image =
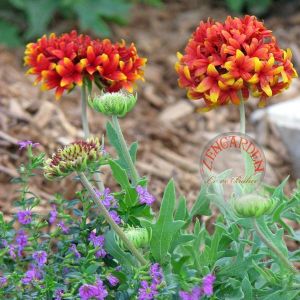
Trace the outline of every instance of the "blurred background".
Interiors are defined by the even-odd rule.
[[[50,155],[58,147],[83,137],[80,116],[80,92],[76,90],[59,101],[55,101],[53,92],[43,92],[33,85],[34,78],[25,75],[23,64],[23,56],[24,46],[30,41],[34,41],[43,34],[52,32],[61,33],[73,29],[99,37],[108,37],[115,41],[122,39],[135,43],[140,55],[148,58],[144,83],[140,84],[138,90],[139,98],[137,107],[121,122],[128,144],[138,139],[139,145],[137,167],[141,175],[150,175],[150,191],[160,198],[166,182],[174,176],[178,191],[182,193],[192,202],[198,193],[201,182],[199,168],[199,162],[201,151],[210,139],[222,132],[239,130],[239,109],[232,105],[201,114],[194,113],[195,105],[186,99],[185,91],[178,88],[174,67],[177,51],[182,52],[190,36],[201,20],[206,20],[209,16],[221,22],[229,15],[254,14],[265,21],[266,26],[272,29],[282,48],[291,47],[294,56],[293,60],[298,72],[300,71],[300,0],[182,0],[178,1],[146,0],[0,0],[0,210],[7,214],[14,213],[13,202],[17,195],[16,187],[11,185],[11,178],[17,175],[16,169],[25,158],[25,153],[19,150],[17,142],[21,140],[31,140],[42,144],[38,149]],[[258,109],[255,100],[251,99],[246,105],[247,120],[247,132],[262,145],[268,164],[265,180],[268,184],[276,185],[291,173],[291,179],[287,187],[287,192],[291,192],[300,173],[299,167],[300,157],[299,141],[300,133],[299,121],[300,81],[295,79],[290,89],[281,95],[270,99],[267,109]],[[65,199],[72,199],[77,184],[71,179],[53,183],[46,182],[42,176],[36,176],[30,189],[42,199],[42,209],[55,192],[63,192]],[[106,118],[89,110],[90,127],[93,134],[100,136],[104,133]],[[113,187],[108,170],[103,169],[106,185]],[[233,167],[233,161],[228,166],[224,165],[224,169]],[[112,151],[108,145],[107,151]]]

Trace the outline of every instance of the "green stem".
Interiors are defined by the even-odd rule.
[[[90,132],[89,127],[87,115],[87,100],[86,89],[86,85],[83,83],[81,90],[81,113],[82,125],[84,133],[84,138],[86,139],[90,136]],[[101,179],[101,177],[99,173],[95,173],[94,176],[97,186],[100,192],[103,192],[105,188],[103,183]]]
[[[131,179],[134,186],[136,186],[137,183],[139,179],[139,176],[137,171],[132,160],[125,140],[119,123],[118,118],[117,116],[112,116],[112,120],[113,126],[117,134],[124,156],[124,157],[126,161],[127,167],[129,171],[129,175]]]
[[[99,207],[102,214],[107,222],[116,233],[123,242],[124,244],[137,259],[141,264],[141,265],[145,265],[148,263],[145,259],[140,253],[136,247],[129,241],[127,237],[123,231],[115,222],[110,215],[108,211],[99,199],[96,194],[95,191],[90,183],[84,173],[78,173],[80,179],[83,185],[88,191],[93,199],[95,203]]]
[[[86,88],[85,84],[83,84],[81,90],[81,113],[82,125],[84,133],[84,138],[86,139],[88,138],[90,134],[88,122],[87,113],[87,109],[86,92]]]
[[[245,106],[242,94],[240,92],[240,103],[239,107],[240,111],[240,132],[244,134],[246,133],[246,129],[245,114]]]
[[[260,229],[255,218],[253,220],[253,225],[255,230],[257,234],[266,246],[274,252],[280,260],[284,266],[292,272],[292,273],[297,274],[298,272],[295,268],[289,261],[285,256],[264,234]]]

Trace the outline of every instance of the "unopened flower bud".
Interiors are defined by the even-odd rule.
[[[127,93],[128,92],[118,91],[120,92],[105,93],[101,95],[91,98],[89,98],[89,104],[95,111],[100,112],[108,116],[114,116],[123,117],[132,110],[136,103],[137,99],[135,95]]]
[[[125,229],[124,232],[129,241],[131,241],[133,245],[137,248],[142,248],[148,246],[149,246],[150,241],[151,237],[147,229],[143,228],[127,228],[129,229]],[[122,241],[120,239],[119,241],[119,245],[123,248],[125,248]]]
[[[261,216],[269,212],[273,206],[273,202],[271,198],[267,198],[256,194],[247,194],[249,195],[245,195],[238,198],[233,198],[231,202],[231,204],[237,216],[242,217],[240,218],[257,217]]]
[[[47,179],[52,180],[56,178],[63,177],[67,176],[73,172],[83,172],[91,167],[96,164],[100,164],[100,159],[102,158],[101,151],[101,147],[100,142],[98,138],[91,138],[86,141],[78,141],[71,144],[67,146],[53,154],[52,158],[46,159],[44,167],[44,174]]]

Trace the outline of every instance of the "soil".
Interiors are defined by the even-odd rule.
[[[184,194],[192,205],[201,185],[199,161],[201,150],[210,139],[222,132],[239,131],[239,112],[237,107],[229,106],[201,114],[195,113],[196,104],[189,102],[186,98],[185,91],[177,87],[177,76],[174,70],[177,51],[183,51],[189,37],[201,20],[205,20],[208,16],[221,21],[230,13],[217,2],[203,1],[187,1],[168,1],[161,9],[140,5],[134,10],[132,20],[127,27],[113,27],[113,40],[124,39],[135,43],[140,54],[148,58],[145,83],[140,84],[138,90],[139,99],[136,108],[124,119],[120,121],[128,143],[138,140],[139,144],[137,169],[141,175],[150,176],[149,190],[159,199],[168,180],[173,176],[179,194]],[[16,169],[25,158],[25,153],[18,150],[17,140],[32,140],[41,144],[38,149],[50,155],[57,148],[82,137],[80,113],[80,95],[78,89],[56,102],[52,92],[43,92],[33,85],[33,78],[24,75],[25,70],[22,64],[22,50],[13,52],[3,48],[0,51],[0,208],[7,216],[14,213],[13,202],[17,197],[17,186],[12,185],[11,178],[17,175]],[[266,183],[274,185],[280,183],[291,171],[291,162],[276,130],[272,124],[261,127],[251,123],[249,119],[252,112],[257,109],[255,100],[250,100],[246,107],[248,121],[247,132],[262,143],[268,164]],[[288,12],[289,18],[285,18],[285,13],[279,8],[264,20],[266,25],[273,30],[283,48],[289,46],[293,50],[295,63],[299,72],[300,62],[300,13],[296,11]],[[48,182],[41,176],[36,176],[32,181],[31,190],[41,198],[41,210],[46,210],[54,192],[63,192],[65,199],[72,199],[78,184],[70,178],[55,182]],[[106,118],[89,110],[90,127],[93,134],[101,136],[105,133]],[[270,105],[291,99],[299,93],[300,87],[299,81],[295,80],[291,88],[283,94],[270,100]],[[106,185],[115,188],[108,169],[103,169],[103,175]],[[291,192],[295,184],[295,178],[290,179],[286,192]],[[224,162],[224,168],[229,167],[231,162]],[[114,152],[108,144],[106,150]]]

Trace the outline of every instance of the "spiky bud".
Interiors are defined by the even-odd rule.
[[[44,174],[47,179],[52,180],[56,178],[63,177],[67,176],[73,172],[84,172],[89,168],[100,163],[100,159],[102,158],[101,151],[101,147],[100,142],[98,138],[90,138],[85,141],[77,141],[59,150],[51,156],[53,157],[46,160],[44,166]]]
[[[126,236],[132,243],[137,248],[143,248],[149,245],[151,237],[151,234],[149,234],[148,230],[144,228],[139,228],[141,227],[137,228],[128,228],[124,230],[124,232]],[[125,249],[127,247],[124,247],[123,242],[120,240],[118,240],[120,246]]]
[[[90,97],[88,101],[90,106],[96,111],[104,114],[108,116],[113,116],[124,117],[127,113],[131,111],[135,105],[137,100],[136,96],[123,91],[118,91],[120,92],[104,93],[101,95],[94,97]]]
[[[231,202],[231,204],[237,216],[241,217],[242,218],[255,217],[259,217],[267,213],[272,209],[273,205],[273,200],[270,198],[265,197],[255,194],[247,194],[249,195],[245,195],[238,198],[233,198]]]

